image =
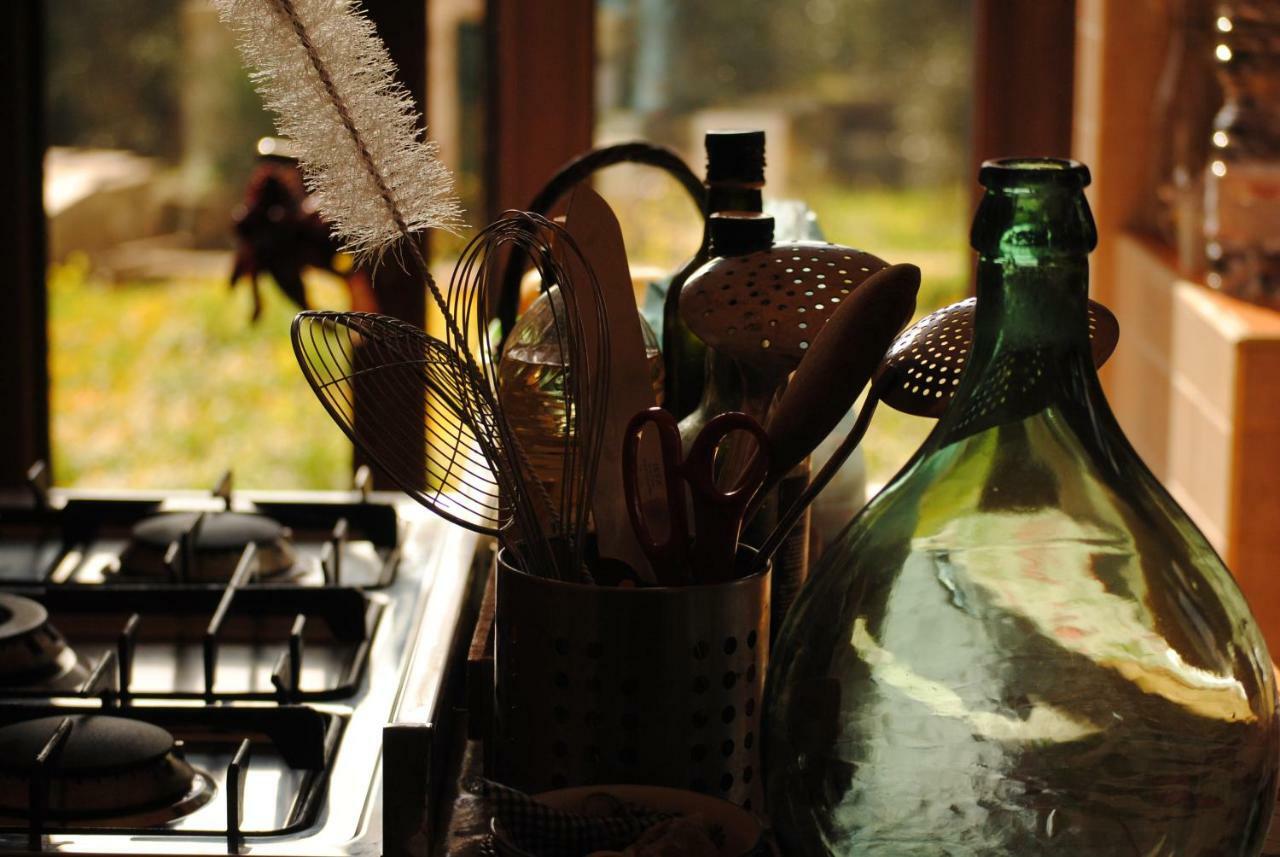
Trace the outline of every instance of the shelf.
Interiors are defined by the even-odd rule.
[[[1280,313],[1227,297],[1177,275],[1169,253],[1140,238],[1124,234],[1114,242],[1108,299],[1121,322],[1121,342],[1108,373],[1108,396],[1125,432],[1140,454],[1227,561],[1265,631],[1272,651],[1280,651],[1280,577],[1274,574],[1275,557],[1280,550],[1280,340]]]

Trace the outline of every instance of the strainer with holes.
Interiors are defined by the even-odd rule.
[[[735,361],[743,371],[744,410],[762,420],[771,400],[837,307],[868,277],[888,264],[874,255],[848,247],[818,242],[798,242],[772,246],[772,218],[756,215],[714,215],[710,224],[713,259],[688,279],[681,294],[680,311],[691,330],[709,346]]]
[[[891,407],[912,415],[936,418],[943,413],[953,396],[972,346],[976,298],[969,298],[943,308],[923,318],[898,337],[883,361],[875,379],[876,387],[880,399]],[[1090,345],[1095,368],[1103,365],[1115,349],[1119,335],[1119,325],[1114,315],[1105,306],[1089,300],[1088,315]],[[1025,365],[1007,367],[1007,372],[1025,376],[1035,375],[1034,357],[1029,355]]]

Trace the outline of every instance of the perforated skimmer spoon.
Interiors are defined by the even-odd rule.
[[[698,271],[686,284],[680,296],[680,312],[691,330],[710,346],[742,366],[745,400],[742,409],[762,422],[771,401],[836,310],[864,280],[888,265],[883,259],[849,247],[817,242],[798,242],[772,246],[772,219],[768,217],[715,215],[711,223],[712,252],[720,256]]]
[[[895,340],[876,375],[875,388],[883,402],[897,410],[917,416],[939,418],[953,397],[972,345],[976,298],[969,298],[938,310],[917,322]],[[1096,368],[1102,366],[1114,351],[1119,337],[1119,323],[1107,307],[1089,300],[1088,315],[1091,351]]]

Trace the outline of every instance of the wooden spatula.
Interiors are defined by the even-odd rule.
[[[874,374],[891,343],[912,316],[920,283],[920,269],[911,264],[896,264],[880,270],[858,285],[828,320],[801,361],[771,415],[767,426],[773,462],[767,484],[773,484],[814,450],[847,413]]]

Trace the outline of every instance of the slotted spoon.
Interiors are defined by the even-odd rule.
[[[832,314],[864,280],[888,265],[883,259],[853,248],[818,242],[794,242],[736,256],[726,256],[710,263],[685,285],[680,298],[681,313],[690,329],[711,347],[734,360],[743,368],[744,404],[742,410],[763,421],[774,396],[798,365]]]
[[[976,298],[971,297],[938,310],[915,323],[895,341],[877,373],[876,386],[882,401],[899,411],[918,416],[937,418],[945,411],[953,396],[972,346]],[[1088,317],[1091,349],[1095,367],[1101,367],[1114,351],[1119,337],[1119,323],[1107,307],[1089,300]]]

